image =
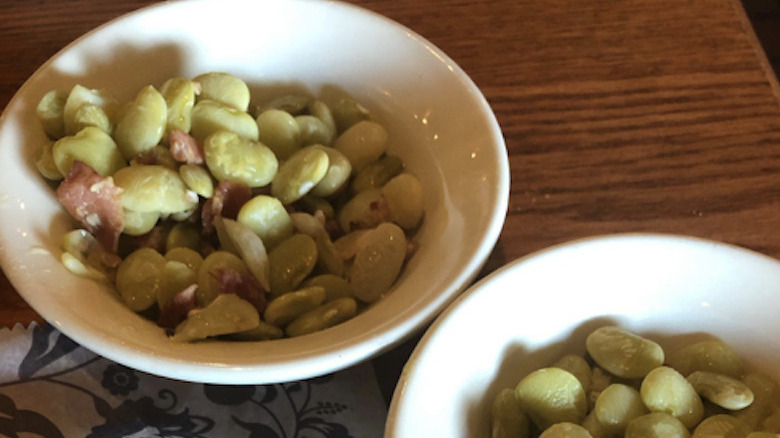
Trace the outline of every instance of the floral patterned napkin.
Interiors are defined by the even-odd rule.
[[[387,410],[371,364],[367,363],[330,375],[306,381],[257,386],[228,386],[186,383],[158,377],[130,369],[98,356],[77,344],[50,326],[33,324],[26,328],[18,324],[12,329],[0,329],[0,435],[9,437],[38,436],[46,438],[69,437],[134,437],[240,437],[263,438],[355,438],[382,436]]]

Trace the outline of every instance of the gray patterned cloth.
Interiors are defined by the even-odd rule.
[[[74,342],[50,326],[33,324],[26,328],[18,324],[12,329],[0,329],[0,437],[38,436],[46,438],[69,437],[240,437],[263,438],[368,438],[381,437],[387,410],[371,364],[367,363],[319,378],[291,383],[255,386],[226,386],[188,383],[157,377],[128,368],[98,356]]]

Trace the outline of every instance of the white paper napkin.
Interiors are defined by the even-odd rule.
[[[157,377],[125,367],[98,356],[77,344],[50,326],[31,324],[28,328],[18,325],[11,329],[0,329],[0,436],[18,437],[39,436],[47,438],[70,437],[110,438],[131,437],[161,437],[342,438],[381,437],[387,410],[371,364],[365,363],[325,377],[291,383],[255,386],[223,386],[188,383]]]

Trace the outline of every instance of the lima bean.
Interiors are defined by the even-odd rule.
[[[203,261],[203,257],[196,251],[190,248],[179,246],[168,249],[164,256],[167,261],[176,261],[184,264],[194,271],[198,272]]]
[[[320,287],[315,286],[286,293],[270,301],[264,312],[264,320],[271,325],[278,327],[284,327],[300,316],[318,307],[324,301],[325,295],[324,289]]]
[[[666,413],[656,412],[640,416],[629,423],[625,433],[624,438],[689,438],[690,434],[686,426],[675,417]]]
[[[257,141],[259,137],[258,128],[254,118],[245,112],[212,100],[205,99],[197,102],[194,106],[191,113],[191,125],[190,134],[197,139],[201,141],[205,140],[208,136],[218,131],[223,130],[231,131],[240,136],[248,139]]]
[[[357,304],[354,299],[347,297],[328,302],[321,305],[298,316],[287,325],[284,332],[291,337],[301,336],[323,330],[345,321],[355,316],[357,312]]]
[[[284,294],[297,288],[312,271],[317,261],[317,247],[313,238],[305,234],[295,234],[279,244],[269,253],[270,275],[270,292],[275,295]]]
[[[38,170],[44,178],[54,181],[60,180],[64,177],[58,169],[53,157],[53,141],[47,141],[38,151],[35,163]]]
[[[404,168],[403,162],[397,157],[393,155],[385,155],[378,159],[368,164],[359,172],[355,176],[351,184],[352,191],[356,193],[366,190],[380,188],[393,178],[403,172]]]
[[[704,398],[721,407],[731,410],[739,410],[747,407],[753,402],[754,396],[751,389],[743,383],[730,377],[720,374],[704,371],[696,371],[689,375],[687,378],[695,390]]]
[[[264,111],[255,119],[258,126],[259,141],[269,147],[276,155],[278,159],[285,160],[302,147],[302,135],[300,126],[292,115],[285,111],[278,109],[269,109]]]
[[[183,164],[178,169],[179,175],[188,188],[196,193],[200,196],[207,199],[212,197],[214,192],[214,187],[211,175],[204,167],[194,164]]]
[[[700,397],[692,385],[676,370],[667,366],[660,366],[648,372],[641,384],[640,391],[642,400],[651,412],[665,412],[677,418],[688,428],[692,428],[701,421],[704,414],[704,408]]]
[[[201,91],[200,98],[216,101],[242,111],[247,111],[250,100],[250,92],[245,82],[239,78],[231,74],[223,72],[210,72],[196,76],[193,81],[199,84]]]
[[[166,251],[169,252],[177,248],[185,248],[191,250],[195,250],[199,249],[201,242],[201,235],[199,229],[194,224],[187,222],[177,222],[171,229],[166,239]]]
[[[388,291],[399,275],[406,256],[407,243],[403,230],[391,223],[383,223],[368,234],[362,242],[362,246],[357,250],[350,272],[349,279],[356,297],[362,301],[370,303],[376,301]]]
[[[552,425],[539,435],[539,438],[593,438],[587,429],[577,424],[569,422],[563,422]]]
[[[325,291],[325,302],[334,301],[341,298],[346,298],[355,297],[351,286],[343,277],[331,274],[321,274],[309,278],[301,285],[304,287],[318,286],[323,288]]]
[[[645,376],[650,371],[663,364],[664,360],[664,350],[656,343],[615,326],[605,326],[597,329],[589,335],[586,341],[587,351],[597,364],[614,375],[626,378],[637,378]]]
[[[132,236],[139,236],[147,233],[152,230],[159,220],[161,215],[158,211],[140,212],[126,209],[123,209],[124,217],[124,225],[122,231],[122,233]]]
[[[138,312],[148,309],[157,302],[157,297],[163,287],[165,258],[152,248],[140,248],[129,255],[120,265],[117,271],[116,283],[118,292],[125,303],[131,310]]]
[[[193,192],[189,191],[177,172],[161,165],[135,165],[122,168],[113,175],[115,185],[123,189],[122,198],[122,204],[124,208],[138,212],[159,212],[165,214],[171,214],[189,211],[196,207],[198,203],[197,195]]]
[[[629,423],[634,419],[649,412],[645,406],[639,393],[637,390],[624,384],[616,383],[612,384],[602,391],[595,403],[594,412],[597,419],[610,433],[619,434],[623,434]]]
[[[556,423],[565,422],[580,423],[586,417],[587,405],[584,390],[576,377],[567,371],[554,367],[538,369],[522,379],[515,388],[515,395],[523,410],[539,429],[543,430]]]
[[[171,132],[175,130],[180,130],[184,132],[189,132],[191,128],[191,120],[192,112],[199,89],[193,81],[187,78],[181,77],[173,77],[164,82],[160,89],[160,91],[166,103],[167,107],[165,137]]]
[[[127,165],[124,159],[112,137],[95,127],[86,127],[74,135],[60,138],[52,145],[52,158],[57,169],[61,175],[66,176],[74,161],[78,160],[85,163],[102,176],[110,176]]]
[[[424,202],[422,186],[416,177],[407,173],[403,173],[388,181],[382,188],[382,194],[386,200],[390,213],[391,219],[397,224],[405,229],[412,229],[420,223],[423,213]]]
[[[338,132],[344,132],[354,125],[361,121],[367,120],[369,116],[369,111],[359,103],[353,99],[348,97],[343,97],[336,101],[332,108],[332,114],[336,123]]]
[[[79,131],[76,119],[76,113],[81,106],[85,104],[94,105],[103,109],[110,119],[114,120],[118,112],[119,104],[116,99],[105,90],[97,89],[89,89],[83,86],[77,84],[69,92],[63,108],[63,123],[65,130],[64,135],[72,135]]]
[[[163,136],[167,122],[167,106],[164,98],[152,85],[143,88],[138,94],[135,99],[124,111],[117,123],[113,135],[118,147],[125,159],[130,159],[135,156],[158,145]]]
[[[312,115],[300,115],[295,117],[295,121],[299,126],[301,134],[301,145],[305,146],[317,144],[328,146],[332,145],[335,134],[328,125],[318,118]]]
[[[690,375],[693,371],[710,371],[726,375],[735,378],[741,378],[743,374],[743,364],[741,359],[731,347],[719,340],[706,340],[694,343],[672,352],[669,356],[668,361],[669,365],[679,371],[686,376]]]
[[[234,132],[225,130],[218,130],[206,138],[204,142],[204,154],[206,165],[214,177],[220,181],[226,179],[240,181],[252,188],[261,187],[266,185],[273,181],[279,169],[279,164],[273,152],[266,146],[258,142],[245,138]]]
[[[590,390],[591,384],[591,379],[592,371],[586,360],[582,356],[571,354],[563,356],[552,365],[565,370],[573,374],[580,382],[583,388],[586,392]]]
[[[320,148],[313,146],[308,146],[296,152],[280,166],[271,184],[271,194],[285,204],[290,204],[298,200],[310,191],[323,180],[329,169],[329,161],[328,154]]]
[[[280,201],[272,196],[262,195],[257,195],[241,207],[237,216],[237,221],[247,226],[259,236],[268,250],[272,249],[280,243],[293,235],[293,225],[289,214]]]
[[[68,96],[68,92],[63,90],[51,90],[44,95],[39,102],[36,108],[36,114],[45,132],[50,138],[55,140],[61,138],[66,134],[65,130],[63,114],[66,101]]]
[[[491,406],[492,438],[527,438],[529,434],[529,421],[520,404],[517,400],[512,389],[502,389],[494,399]]]
[[[722,414],[716,414],[705,419],[697,425],[692,434],[693,438],[744,438],[752,431],[747,424],[733,416]]]
[[[352,166],[354,172],[359,172],[368,164],[380,158],[386,151],[388,139],[388,133],[382,125],[372,121],[360,121],[341,134],[334,142],[334,147],[343,153],[349,160]]]
[[[315,197],[327,197],[336,194],[347,182],[351,174],[351,165],[348,159],[340,152],[333,148],[322,146],[313,146],[323,151],[328,155],[328,167],[326,173],[322,179],[308,192]]]
[[[377,226],[381,223],[389,220],[390,213],[385,200],[380,189],[364,190],[351,198],[342,208],[338,215],[338,221],[341,229],[348,233],[356,229],[365,228],[373,228]]]
[[[215,336],[246,331],[258,326],[260,322],[259,314],[253,305],[234,294],[221,294],[204,308],[191,311],[187,318],[176,327],[172,340],[180,342],[187,342]]]

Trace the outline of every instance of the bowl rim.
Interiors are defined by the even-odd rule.
[[[455,69],[459,80],[469,91],[480,105],[480,112],[490,133],[490,141],[497,150],[495,162],[496,200],[485,226],[483,238],[469,261],[436,299],[432,299],[406,321],[394,323],[376,336],[382,341],[373,346],[370,338],[357,339],[352,343],[328,351],[325,355],[334,360],[323,362],[321,357],[291,358],[274,364],[273,370],[263,365],[233,367],[199,363],[185,363],[172,356],[161,357],[134,350],[132,346],[116,345],[116,339],[105,339],[99,335],[92,335],[86,324],[70,325],[68,319],[61,320],[47,308],[44,298],[16,286],[25,283],[23,275],[5,267],[14,266],[13,257],[5,252],[0,252],[0,263],[8,279],[25,301],[48,322],[64,334],[104,357],[117,362],[128,364],[127,355],[142,355],[129,365],[142,371],[186,381],[234,384],[271,383],[318,376],[337,371],[356,364],[392,348],[425,326],[467,287],[483,267],[496,244],[503,228],[509,204],[510,182],[511,177],[505,141],[496,117],[484,95],[464,70],[439,48],[409,28],[387,17],[359,6],[339,1],[328,0],[320,2],[328,7],[360,14],[397,29],[412,37]],[[31,85],[35,78],[42,74],[59,58],[87,39],[126,20],[145,14],[186,3],[216,3],[220,0],[175,0],[168,2],[148,5],[113,18],[83,34],[59,50],[36,69],[14,94],[0,116],[1,131],[14,103]],[[317,0],[286,0],[298,4],[317,3]],[[231,0],[240,3],[248,3],[248,0]],[[175,366],[175,373],[166,371]],[[271,381],[263,376],[274,375]]]

